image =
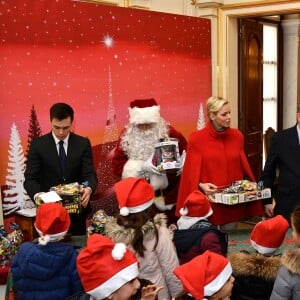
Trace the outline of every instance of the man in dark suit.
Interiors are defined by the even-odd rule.
[[[274,196],[275,202],[275,206],[272,205],[272,199],[268,199],[264,201],[265,214],[270,217],[274,215],[282,214],[290,223],[290,215],[294,207],[300,203],[300,103],[297,106],[297,125],[279,132],[275,133],[272,139],[269,153],[263,170],[262,179],[265,187],[273,189],[276,177],[276,173],[279,172],[278,183]]]
[[[93,164],[92,150],[89,139],[70,132],[74,118],[74,112],[71,106],[65,103],[56,103],[50,109],[50,120],[52,131],[39,138],[32,140],[28,154],[28,158],[25,173],[25,178],[24,187],[32,200],[36,200],[37,196],[44,192],[48,192],[51,187],[61,184],[76,182],[81,183],[85,182],[86,184],[82,191],[81,198],[82,213],[78,214],[71,214],[71,224],[69,232],[75,235],[84,235],[86,232],[86,215],[91,212],[90,199],[97,186],[97,179]],[[60,149],[59,142],[63,141],[63,149],[66,156],[64,166],[62,166],[59,154]]]

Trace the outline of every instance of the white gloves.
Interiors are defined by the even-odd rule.
[[[158,175],[162,175],[161,171],[160,173],[157,167],[153,165],[152,160],[153,156],[152,156],[150,157],[149,157],[147,161],[143,162],[141,170],[144,172],[146,172]]]
[[[177,172],[176,175],[179,176],[181,175],[183,167],[185,162],[186,156],[186,152],[184,149],[180,157],[180,167]]]

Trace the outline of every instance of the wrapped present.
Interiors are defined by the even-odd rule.
[[[83,187],[84,186],[78,183],[79,182],[75,182],[73,183],[65,184],[61,184],[50,189],[51,191],[55,191],[61,198],[62,199],[61,201],[63,205],[67,210],[70,214],[77,214],[81,213],[82,208],[80,203],[81,191]]]
[[[155,151],[154,156],[152,161],[155,166],[162,172],[177,172],[178,168],[179,170],[181,166],[180,154],[179,151],[178,140],[174,138],[169,138],[171,139],[161,139],[160,142],[155,145]]]
[[[271,197],[271,189],[267,188],[260,187],[259,190],[256,182],[252,182],[248,180],[240,180],[233,182],[229,187],[219,187],[220,192],[214,194],[211,198],[213,202],[218,203],[229,205],[234,205],[247,202],[259,200],[269,198]]]
[[[83,182],[83,184],[79,184],[78,182],[73,182],[75,183],[64,184],[60,184],[54,187],[51,187],[50,192],[41,194],[35,201],[38,206],[42,203],[49,202],[61,202],[62,204],[67,210],[70,214],[80,214],[82,209],[80,200],[81,196],[82,189],[86,186]],[[52,195],[50,194],[53,193]]]
[[[8,265],[9,265],[12,258],[17,252],[20,246],[23,241],[23,235],[22,231],[19,226],[15,223],[11,223],[9,228],[13,231],[11,233],[7,233],[2,224],[0,227],[0,268],[4,268]]]
[[[96,211],[92,217],[91,222],[91,227],[90,225],[87,229],[87,235],[89,236],[94,233],[98,233],[104,235],[105,235],[105,225],[108,219],[109,219],[113,217],[107,215],[104,210],[100,209],[101,210]]]

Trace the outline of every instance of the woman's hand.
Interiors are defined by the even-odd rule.
[[[211,183],[199,183],[199,187],[202,192],[206,195],[211,195],[217,192],[218,191],[218,187],[215,185]]]

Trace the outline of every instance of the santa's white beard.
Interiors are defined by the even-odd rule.
[[[164,138],[168,137],[167,132],[167,125],[162,123],[160,127],[156,123],[151,129],[145,130],[140,129],[136,126],[129,124],[126,129],[125,133],[122,137],[121,146],[123,150],[127,155],[129,159],[138,160],[146,160],[154,154],[155,146],[158,142],[160,138]],[[163,131],[163,135],[159,133]]]

